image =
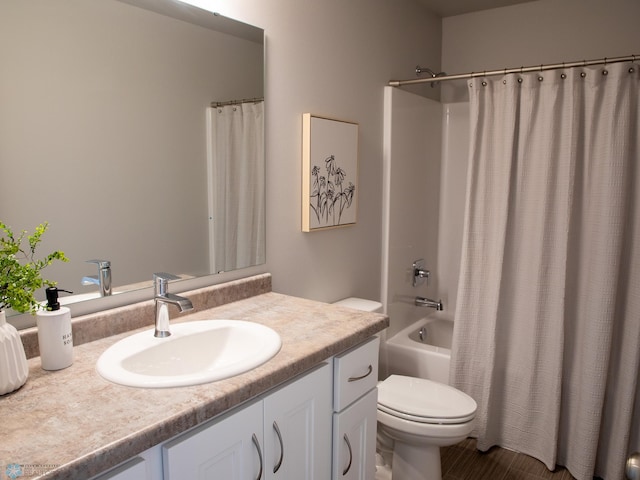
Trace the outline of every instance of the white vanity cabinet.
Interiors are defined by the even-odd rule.
[[[164,480],[216,480],[321,479],[328,478],[331,462],[331,382],[332,378],[330,365],[323,364],[312,371],[287,383],[260,399],[214,419],[163,445]]]
[[[332,373],[330,364],[324,364],[312,372],[290,382],[264,398],[264,437],[265,479],[298,480],[321,480],[330,478],[331,468],[331,451],[332,433],[331,426],[332,404]]]
[[[366,480],[375,478],[375,458],[377,418],[377,393],[379,337],[374,338],[334,358],[334,403],[333,426],[333,458],[332,479],[357,480]]]
[[[133,459],[97,477],[92,480],[336,480],[369,480],[375,477],[375,453],[379,338],[375,337],[264,394],[140,454]]]
[[[237,480],[254,480],[262,478],[263,460],[262,456],[263,418],[262,402],[258,401],[214,419],[163,445],[164,480],[181,480],[186,479],[197,480],[214,479]]]

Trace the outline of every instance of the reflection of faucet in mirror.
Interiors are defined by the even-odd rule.
[[[85,263],[93,263],[98,265],[98,275],[94,275],[84,276],[81,281],[82,285],[99,285],[101,296],[109,296],[112,294],[111,281],[111,268],[110,261],[94,259],[95,260],[89,260]]]
[[[187,298],[172,294],[168,292],[168,286],[169,280],[178,280],[180,277],[167,273],[154,273],[153,277],[154,285],[155,315],[155,329],[154,336],[162,338],[170,336],[168,306],[170,304],[177,306],[180,312],[187,311],[193,309],[192,302]]]

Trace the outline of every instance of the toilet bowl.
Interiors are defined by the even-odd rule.
[[[452,445],[466,439],[473,429],[477,404],[471,397],[450,386],[429,380],[398,375],[392,375],[378,384],[378,401],[377,418],[381,431],[394,440],[392,471],[392,478],[402,480],[442,480],[439,447]]]
[[[378,383],[378,398],[377,415],[378,427],[382,435],[393,440],[392,473],[393,480],[442,480],[439,447],[452,445],[466,439],[473,429],[477,404],[470,396],[448,385],[430,380],[401,375],[391,375],[386,379]],[[381,311],[381,303],[354,298],[348,298],[335,303],[340,305],[372,312]]]

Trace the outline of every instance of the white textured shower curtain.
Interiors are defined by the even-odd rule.
[[[211,272],[227,271],[263,263],[265,259],[265,199],[264,130],[264,102],[260,101],[207,109],[208,137],[208,168],[210,235],[210,256]]]
[[[478,404],[477,422],[478,449],[485,450],[496,444],[540,458],[551,470],[558,464],[566,466],[578,480],[591,480],[594,474],[608,480],[622,480],[637,388],[640,353],[640,124],[639,119],[640,65],[614,64],[605,66],[470,80],[471,145],[463,246],[455,322],[451,383],[474,397]]]

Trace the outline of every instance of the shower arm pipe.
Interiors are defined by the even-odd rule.
[[[605,65],[613,63],[628,62],[634,62],[640,59],[640,55],[630,55],[626,56],[616,57],[588,60],[542,65],[495,70],[438,76],[407,80],[393,80],[389,82],[389,86],[398,86],[447,81],[501,75],[530,72],[539,72],[543,71],[577,67],[583,67],[597,65]]]

